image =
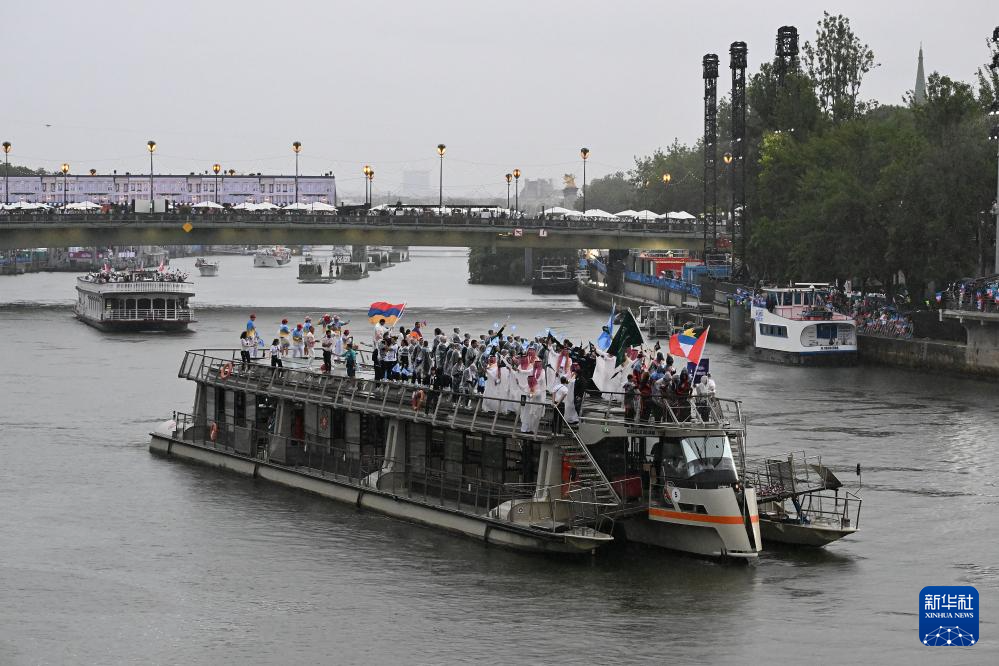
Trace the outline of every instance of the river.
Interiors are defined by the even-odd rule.
[[[999,530],[998,386],[973,380],[889,368],[803,369],[756,363],[722,345],[708,343],[708,353],[721,395],[743,400],[750,422],[750,457],[805,449],[836,470],[852,490],[859,483],[853,469],[861,463],[863,507],[859,533],[819,551],[768,550],[754,566],[725,565],[657,550],[626,548],[573,560],[514,553],[231,474],[148,454],[148,432],[175,410],[190,411],[194,385],[176,378],[184,349],[235,346],[249,311],[257,312],[258,329],[275,332],[280,320],[338,311],[366,333],[363,312],[374,299],[408,303],[405,319],[478,332],[500,323],[530,336],[551,327],[559,336],[594,338],[607,317],[566,296],[532,296],[525,287],[468,286],[465,253],[414,248],[413,260],[356,282],[299,286],[295,268],[253,269],[251,257],[222,257],[219,278],[196,278],[197,323],[188,335],[104,334],[73,319],[74,276],[60,272],[0,278],[0,332],[6,360],[0,368],[0,664],[152,663],[215,664],[333,663],[870,663],[996,663],[999,659]],[[925,585],[975,585],[982,597],[981,644],[941,653],[918,642],[918,592]],[[193,259],[176,259],[172,266],[193,268]]]

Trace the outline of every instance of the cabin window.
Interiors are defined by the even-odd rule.
[[[246,414],[246,392],[238,391],[234,393],[234,424],[239,427],[245,426]]]
[[[792,292],[784,292],[780,295],[782,296],[781,303],[784,306],[792,306]]]
[[[764,324],[760,323],[759,326],[760,334],[766,336],[786,338],[788,337],[787,332],[787,326]]]

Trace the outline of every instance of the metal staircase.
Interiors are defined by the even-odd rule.
[[[577,470],[577,480],[582,488],[592,490],[596,504],[619,505],[623,502],[595,461],[587,448],[568,424],[564,422],[564,418],[556,410],[553,418],[559,418],[563,418],[563,433],[569,434],[554,436],[553,441],[569,464]]]

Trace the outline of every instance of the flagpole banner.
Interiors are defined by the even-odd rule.
[[[371,324],[378,324],[383,318],[386,325],[391,326],[397,322],[405,307],[405,304],[394,304],[382,301],[372,303],[369,307],[368,318]]]
[[[607,351],[608,354],[615,356],[619,365],[623,362],[628,349],[632,347],[639,347],[644,344],[644,339],[637,323],[633,315],[630,310],[626,309],[622,311],[622,318],[620,326],[615,334]]]

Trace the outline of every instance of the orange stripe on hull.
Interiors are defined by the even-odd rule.
[[[649,515],[654,517],[700,522],[720,524],[743,524],[743,518],[741,515],[731,516],[719,516],[676,511],[654,508],[649,508]],[[759,519],[758,515],[751,515],[750,519],[752,523],[758,523]]]

